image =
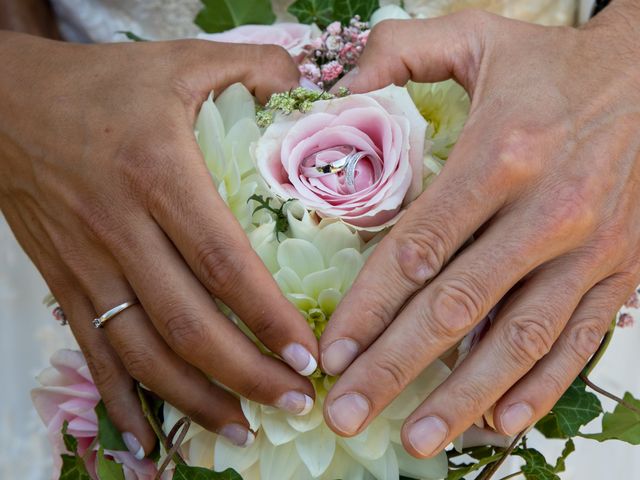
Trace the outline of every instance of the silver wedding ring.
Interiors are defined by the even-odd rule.
[[[352,186],[355,184],[355,170],[359,161],[372,154],[360,151],[356,151],[355,147],[343,146],[337,146],[331,148],[313,153],[304,159],[301,165],[301,173],[308,178],[315,178],[338,173],[344,172],[347,185]],[[344,156],[334,161],[326,163],[322,165],[318,165],[318,160],[320,155],[330,153],[336,152]]]
[[[93,324],[95,328],[101,328],[106,322],[119,314],[128,308],[139,303],[139,300],[131,300],[123,303],[109,310],[97,318],[93,319]]]

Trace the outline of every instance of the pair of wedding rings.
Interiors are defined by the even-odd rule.
[[[301,173],[308,178],[316,178],[328,175],[336,175],[344,171],[346,184],[353,187],[355,183],[355,175],[356,167],[359,161],[366,157],[370,157],[375,154],[362,151],[358,151],[353,147],[342,145],[318,151],[308,156],[302,161],[301,168]],[[336,160],[329,162],[324,162],[321,157],[334,156],[336,152],[343,156]]]

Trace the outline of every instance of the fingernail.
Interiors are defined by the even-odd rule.
[[[137,460],[141,460],[145,457],[145,453],[144,449],[139,441],[136,436],[129,432],[122,433],[122,438],[126,446],[129,451]]]
[[[302,416],[310,412],[313,407],[314,403],[313,399],[307,395],[296,391],[290,391],[281,396],[278,400],[275,405],[279,408],[296,415]]]
[[[326,348],[322,354],[322,365],[325,372],[326,373],[332,376],[339,375],[348,367],[358,354],[359,350],[358,344],[351,339],[345,338],[334,341]]]
[[[299,83],[301,87],[314,91],[315,91],[319,92],[323,90],[317,85],[307,78],[302,76],[299,82]]]
[[[512,405],[505,410],[500,417],[501,423],[504,433],[511,436],[515,435],[519,433],[529,426],[533,418],[534,412],[531,406],[524,402],[520,402]]]
[[[410,444],[418,453],[424,456],[430,456],[435,453],[445,440],[448,434],[448,427],[440,418],[433,416],[429,416],[418,421],[409,427],[408,438]]]
[[[247,447],[254,443],[255,435],[249,430],[245,427],[239,424],[229,424],[220,429],[218,433],[223,436],[236,446],[243,447]]]
[[[349,393],[337,398],[328,408],[328,415],[333,425],[341,432],[347,435],[352,435],[356,433],[369,415],[370,409],[369,403],[365,397],[356,393]]]
[[[293,343],[284,348],[281,355],[284,361],[300,374],[304,376],[308,376],[315,372],[317,368],[317,362],[307,349],[301,345],[296,343]]]

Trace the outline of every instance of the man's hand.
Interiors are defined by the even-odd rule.
[[[638,217],[640,182],[640,7],[620,0],[585,29],[547,28],[514,21],[479,12],[467,12],[428,21],[385,21],[374,28],[357,72],[346,76],[342,84],[357,93],[393,84],[404,85],[409,78],[421,83],[455,78],[473,96],[469,120],[441,175],[411,207],[375,251],[330,322],[321,340],[321,363],[326,373],[342,375],[326,399],[324,416],[332,429],[345,436],[357,435],[426,366],[457,343],[505,296],[505,302],[488,334],[447,381],[406,420],[401,439],[410,453],[421,458],[435,455],[494,405],[493,420],[499,431],[514,436],[547,413],[596,350],[615,313],[640,280],[640,223]],[[472,235],[475,242],[455,255]]]
[[[195,140],[193,126],[198,109],[211,90],[219,93],[233,82],[242,82],[264,101],[270,92],[287,90],[298,83],[299,74],[289,55],[280,47],[218,44],[204,41],[153,42],[84,46],[51,41],[0,31],[0,56],[3,72],[0,81],[0,206],[18,239],[37,266],[67,315],[112,419],[124,435],[132,452],[151,452],[155,437],[142,415],[132,379],[139,381],[208,429],[219,432],[241,446],[253,440],[237,398],[207,377],[250,399],[298,413],[307,408],[314,394],[312,384],[297,373],[308,375],[316,367],[317,341],[301,315],[283,296],[215,188]],[[213,296],[228,305],[268,348],[287,362],[263,354],[216,306]],[[91,319],[134,297],[141,301],[96,330]]]

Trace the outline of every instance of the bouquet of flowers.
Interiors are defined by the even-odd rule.
[[[297,61],[303,80],[301,88],[273,95],[266,106],[259,106],[244,86],[236,84],[202,104],[194,132],[218,191],[245,230],[256,252],[268,267],[285,296],[299,309],[318,339],[370,253],[416,197],[424,191],[441,170],[464,125],[470,103],[465,91],[454,82],[392,86],[366,94],[328,93],[329,89],[354,66],[366,46],[370,25],[385,18],[409,18],[409,14],[395,4],[378,10],[378,1],[298,0],[288,9],[301,23],[268,24],[274,19],[269,2],[259,1],[245,20],[248,25],[223,25],[207,6],[199,15],[196,22],[211,32],[200,37],[212,41],[279,44]],[[614,412],[604,414],[602,433],[582,435],[579,428],[603,414],[599,399],[585,387],[597,388],[587,378],[602,350],[556,406],[535,428],[549,438],[565,439],[567,446],[554,465],[519,438],[507,438],[492,430],[489,419],[481,420],[436,458],[419,460],[405,452],[399,438],[403,420],[443,381],[474,346],[492,321],[489,317],[460,343],[454,353],[430,365],[365,431],[350,439],[337,436],[323,423],[323,400],[336,379],[317,371],[310,376],[316,392],[316,403],[298,416],[240,398],[243,411],[256,437],[243,449],[187,420],[176,408],[139,389],[143,410],[160,439],[158,451],[142,460],[127,452],[121,437],[110,422],[81,353],[61,350],[52,359],[52,366],[38,378],[42,386],[33,392],[33,401],[47,427],[56,458],[54,478],[163,479],[327,480],[460,479],[480,469],[484,478],[489,478],[503,459],[512,453],[525,460],[520,474],[529,479],[557,479],[573,447],[572,436],[588,437],[601,441],[612,438],[640,445],[640,402],[628,393]],[[633,297],[617,320],[619,327],[632,324],[628,309],[640,308],[638,297]],[[258,342],[230,310],[225,311],[245,333]]]

